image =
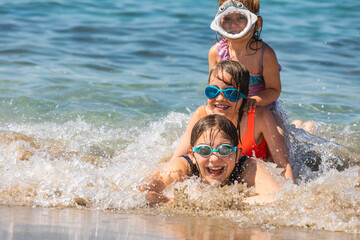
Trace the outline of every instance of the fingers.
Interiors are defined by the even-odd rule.
[[[146,199],[149,203],[150,207],[151,206],[162,203],[166,203],[170,201],[170,198],[169,198],[164,195],[153,191],[149,191],[146,195]]]
[[[245,106],[244,112],[246,113],[250,113],[254,107],[255,108],[256,108],[257,102],[255,99],[249,98],[248,98],[246,103]]]

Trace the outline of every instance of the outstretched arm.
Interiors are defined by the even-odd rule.
[[[295,180],[292,170],[291,166],[286,156],[286,151],[284,143],[277,129],[276,124],[269,110],[263,107],[257,107],[255,114],[256,114],[255,121],[255,131],[257,131],[259,136],[262,132],[268,147],[270,153],[273,160],[279,167],[284,168],[284,173],[285,178],[291,178],[294,184]]]
[[[160,171],[153,175],[145,179],[143,183],[139,188],[140,191],[143,192],[147,191],[146,195],[146,199],[150,205],[153,205],[161,203],[165,203],[171,200],[171,199],[163,194],[164,189],[171,184],[176,182],[183,181],[184,177],[190,174],[189,166],[184,158],[178,158],[173,160],[165,165]]]

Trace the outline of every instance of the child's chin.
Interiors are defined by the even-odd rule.
[[[218,186],[222,184],[223,181],[222,181],[218,179],[207,179],[207,181],[210,185],[214,186]]]

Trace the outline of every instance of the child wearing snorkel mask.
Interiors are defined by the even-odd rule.
[[[269,160],[273,161],[280,167],[284,169],[283,175],[295,182],[291,167],[286,157],[286,150],[273,118],[269,110],[262,106],[257,106],[255,115],[255,109],[248,113],[244,109],[248,100],[249,84],[249,73],[245,66],[236,61],[226,60],[215,64],[210,71],[209,76],[208,85],[205,90],[205,94],[208,100],[208,104],[199,107],[193,114],[189,122],[185,132],[171,160],[173,160],[187,153],[191,146],[190,141],[191,132],[195,123],[203,117],[213,114],[219,114],[224,116],[231,121],[236,127],[236,131],[240,140],[238,147],[242,149],[242,154],[258,158],[262,158],[265,161]]]
[[[276,109],[281,91],[280,71],[281,67],[278,62],[274,50],[267,44],[260,39],[260,35],[262,27],[262,18],[259,14],[260,4],[259,0],[220,0],[218,3],[218,11],[210,27],[215,31],[221,35],[219,42],[212,46],[209,52],[209,70],[217,63],[224,60],[232,60],[240,62],[246,66],[250,73],[249,94],[246,110],[249,112],[256,106],[266,106],[271,112],[277,124],[279,133],[283,136],[282,124],[282,120]],[[298,119],[293,122],[297,127],[300,127],[309,132],[312,132],[314,126],[313,122],[309,121],[304,123]]]
[[[140,191],[146,192],[146,199],[150,205],[169,202],[171,199],[162,193],[170,184],[183,181],[187,178],[195,175],[201,178],[203,182],[216,186],[231,185],[236,181],[240,183],[246,183],[248,187],[255,186],[256,195],[245,200],[247,202],[264,203],[274,201],[273,195],[279,191],[280,185],[276,178],[269,173],[261,162],[261,161],[241,155],[241,149],[238,149],[237,145],[239,141],[236,128],[230,120],[223,116],[217,114],[213,114],[200,119],[194,126],[191,132],[189,139],[191,146],[187,154],[168,162],[167,165],[154,175],[146,179],[143,185],[139,187]]]

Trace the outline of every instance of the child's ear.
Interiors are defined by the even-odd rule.
[[[188,149],[188,154],[191,159],[194,155],[194,153],[191,147]]]
[[[256,32],[262,27],[263,21],[261,16],[258,16],[258,19],[255,26],[255,32]]]
[[[196,164],[195,158],[194,155],[194,151],[193,153],[192,148],[189,148],[188,153],[188,155],[194,164]]]
[[[239,161],[239,160],[242,155],[242,148],[238,148],[236,153],[237,155],[236,154],[237,157],[236,162]]]

